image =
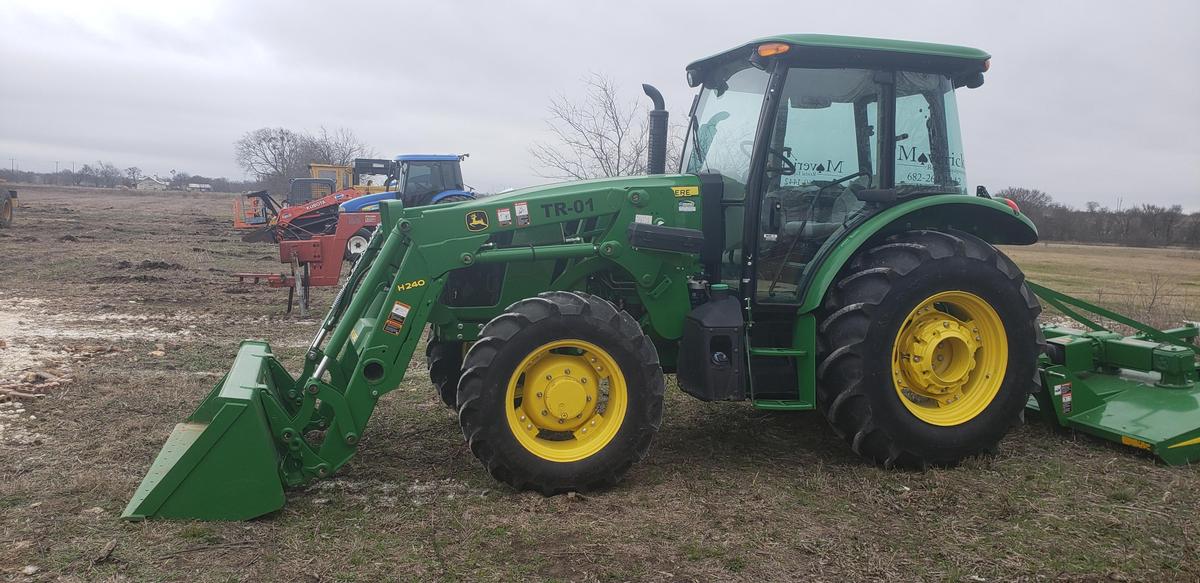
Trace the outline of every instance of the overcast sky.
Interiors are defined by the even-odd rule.
[[[164,174],[173,169],[208,175],[243,176],[232,158],[232,143],[245,132],[262,126],[351,128],[380,154],[470,152],[464,171],[468,184],[489,191],[542,183],[528,151],[532,141],[545,138],[546,109],[551,96],[578,94],[589,71],[613,76],[631,100],[642,99],[639,84],[647,81],[664,90],[674,121],[686,115],[692,91],[685,86],[684,65],[693,60],[772,33],[809,32],[885,37],[977,46],[994,55],[984,87],[960,92],[968,180],[995,190],[1011,185],[1039,188],[1070,204],[1171,203],[1200,212],[1200,2],[800,2],[796,1],[578,2],[369,2],[96,0],[5,0],[0,17],[0,154],[26,170],[53,170],[55,163],[107,161]]]

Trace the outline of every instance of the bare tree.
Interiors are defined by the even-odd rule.
[[[299,133],[285,128],[261,128],[247,133],[235,143],[235,160],[241,168],[252,174],[270,190],[277,192],[286,191],[289,179],[308,175],[307,164],[317,163],[349,165],[355,158],[373,156],[372,150],[360,141],[351,129],[341,128],[331,132],[322,127],[318,134]]]
[[[1037,189],[1031,189],[1019,187],[1008,187],[996,193],[997,196],[1013,200],[1023,210],[1042,210],[1051,206],[1053,202],[1052,197],[1048,194]]]
[[[352,130],[347,128],[338,128],[331,132],[322,126],[317,134],[305,134],[304,138],[308,156],[315,162],[342,165],[349,165],[357,158],[366,158],[374,156],[374,151],[360,140]]]
[[[305,145],[305,137],[290,130],[281,127],[277,128],[260,128],[247,133],[235,143],[235,160],[239,166],[267,185],[269,189],[279,191],[287,189],[287,179],[295,176],[297,171],[303,164],[301,158]]]
[[[529,151],[538,165],[538,174],[548,178],[569,179],[583,179],[642,174],[646,171],[647,130],[646,111],[634,102],[621,101],[617,87],[611,78],[594,73],[584,80],[586,96],[578,102],[561,95],[551,101],[547,123],[554,138],[551,142],[535,142]]]

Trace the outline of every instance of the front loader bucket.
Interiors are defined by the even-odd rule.
[[[124,512],[124,519],[173,518],[208,520],[245,520],[276,511],[285,504],[284,488],[297,487],[330,476],[354,456],[379,397],[400,385],[446,277],[431,275],[437,263],[468,261],[489,236],[485,234],[442,240],[446,228],[461,223],[461,214],[441,215],[447,224],[432,231],[439,241],[433,264],[407,234],[415,228],[405,217],[401,200],[381,201],[380,226],[357,261],[306,352],[300,376],[293,378],[275,358],[265,342],[243,341],[231,370],[214,388],[193,415],[175,428]],[[592,255],[596,249],[588,243],[587,252]]]
[[[272,437],[262,399],[277,399],[277,390],[291,390],[291,379],[278,367],[269,366],[274,358],[266,342],[244,341],[241,346],[231,370],[214,388],[195,412],[184,422],[176,426],[123,513],[122,518],[138,520],[152,517],[209,520],[246,520],[280,509],[285,502],[280,473],[280,454]]]

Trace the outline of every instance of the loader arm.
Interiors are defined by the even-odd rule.
[[[697,181],[694,176],[644,178],[645,185],[615,187],[601,183],[524,193],[510,199],[489,199],[486,205],[405,209],[401,201],[382,201],[380,226],[357,262],[306,353],[302,372],[294,380],[264,342],[244,342],[234,367],[188,420],[175,430],[123,515],[127,518],[165,517],[211,519],[245,519],[279,509],[285,500],[281,490],[331,475],[352,458],[380,398],[400,385],[432,313],[451,311],[440,301],[449,276],[457,271],[488,264],[533,264],[566,265],[538,286],[572,286],[596,270],[609,269],[636,283],[632,298],[645,306],[643,325],[665,338],[677,338],[687,303],[686,273],[699,267],[693,254],[663,250],[632,251],[629,225],[639,223],[639,215],[673,223],[686,235],[692,232],[671,213],[678,207],[670,188]],[[515,202],[534,208],[541,216],[524,223],[499,224],[497,208],[511,208]],[[527,293],[525,287],[514,286],[493,305],[464,309],[486,321],[502,312],[513,297]],[[524,230],[539,234],[521,245],[497,245],[507,232]],[[247,439],[260,441],[250,448],[234,442]],[[196,486],[231,483],[232,487],[210,488]],[[234,512],[229,503],[231,496],[240,500]],[[578,227],[567,235],[567,224]],[[263,466],[278,469],[264,474]]]

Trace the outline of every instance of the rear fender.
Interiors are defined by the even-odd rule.
[[[961,195],[937,195],[919,198],[894,205],[869,216],[863,221],[830,238],[817,254],[814,271],[806,279],[806,291],[799,311],[803,313],[812,311],[819,307],[826,292],[841,270],[859,250],[871,243],[896,232],[918,229],[952,229],[972,234],[992,244],[1025,245],[1035,243],[1038,239],[1037,229],[1030,219],[1007,205],[995,199]]]

